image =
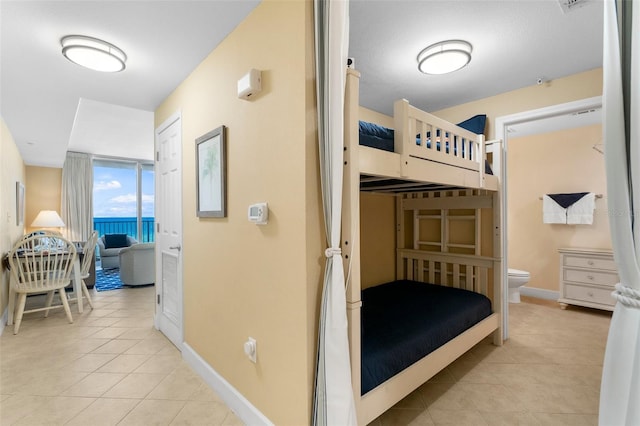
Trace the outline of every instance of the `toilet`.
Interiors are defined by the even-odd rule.
[[[516,269],[509,268],[508,271],[509,303],[520,303],[520,295],[519,288],[530,281],[530,274],[528,271],[524,271]]]

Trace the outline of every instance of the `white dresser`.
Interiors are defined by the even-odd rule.
[[[558,301],[562,309],[566,309],[568,304],[576,305],[613,311],[615,300],[610,296],[619,280],[612,250],[577,248],[559,248],[560,258],[560,297]]]

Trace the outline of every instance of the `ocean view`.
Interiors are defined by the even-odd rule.
[[[134,238],[138,239],[136,228],[137,226],[137,221],[135,217],[93,217],[93,228],[98,231],[100,237],[105,234],[126,234]],[[154,224],[154,217],[142,217],[142,227],[139,242],[151,242],[155,241]]]

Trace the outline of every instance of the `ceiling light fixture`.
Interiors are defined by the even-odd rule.
[[[71,35],[61,38],[62,53],[68,60],[84,67],[94,70],[104,72],[118,72],[124,70],[127,57],[123,51],[114,45],[99,39],[87,36],[77,35]]]
[[[470,43],[462,40],[448,40],[433,44],[424,49],[419,53],[417,58],[419,71],[426,74],[446,74],[460,69],[464,67],[470,62],[471,58],[472,47]]]

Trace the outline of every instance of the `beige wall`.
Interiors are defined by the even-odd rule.
[[[321,273],[324,263],[317,151],[314,98],[312,3],[267,0],[261,3],[194,71],[155,111],[156,127],[178,109],[182,112],[184,319],[185,340],[199,355],[275,424],[307,424],[310,418],[313,387]],[[227,125],[228,217],[223,219],[200,219],[195,216],[195,139],[220,125]],[[239,100],[236,93],[236,83],[251,67],[262,70],[262,92],[251,101]],[[269,225],[257,226],[247,221],[247,206],[262,201],[269,203]],[[249,335],[257,340],[258,364],[252,364],[243,353],[243,344]]]
[[[602,95],[602,68],[592,70],[547,82],[540,85],[535,84],[524,88],[486,98],[433,112],[437,116],[454,123],[462,121],[477,114],[487,114],[487,139],[493,139],[495,134],[495,118],[503,116],[588,98]]]
[[[385,127],[393,129],[394,127],[394,122],[393,117],[385,115],[367,108],[361,106],[359,109],[359,120],[377,124]]]
[[[532,280],[526,286],[559,291],[559,263],[558,248],[565,247],[611,248],[607,204],[604,156],[591,147],[602,140],[601,124],[584,127],[518,138],[509,139],[508,160],[508,258],[510,267],[530,271]],[[538,198],[547,193],[567,193],[571,192],[592,192],[605,195],[603,199],[597,199],[593,225],[542,224],[542,201]]]
[[[61,198],[62,176],[62,168],[39,167],[35,166],[26,166],[26,205],[25,224],[27,233],[33,230],[30,225],[41,210],[54,210],[61,215]]]
[[[26,180],[25,165],[11,134],[3,119],[0,116],[0,257],[10,251],[14,244],[24,232],[24,225],[16,225],[16,182],[20,182],[24,185]],[[9,273],[2,267],[0,286],[0,315],[4,314],[7,308],[9,281]],[[25,184],[25,194],[28,192]]]
[[[391,195],[361,193],[360,199],[361,219],[361,237],[360,241],[361,257],[361,288],[365,288],[395,280],[396,272],[396,244],[395,197]]]

